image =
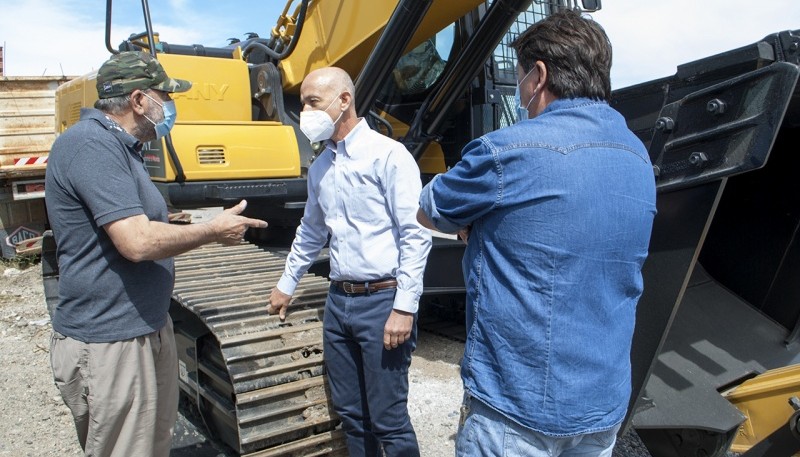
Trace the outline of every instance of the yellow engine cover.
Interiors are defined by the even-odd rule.
[[[301,167],[296,136],[292,127],[275,122],[197,122],[178,122],[172,132],[173,143],[188,181],[203,181],[282,178],[293,178],[301,176]],[[172,182],[176,180],[176,169],[167,154],[162,141],[158,148],[145,151],[144,156],[152,180],[162,182]]]

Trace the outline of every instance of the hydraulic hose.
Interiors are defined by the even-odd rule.
[[[245,58],[255,49],[263,50],[268,56],[276,61],[279,61],[289,56],[294,50],[299,39],[304,25],[306,12],[308,7],[309,0],[302,0],[295,31],[287,48],[280,52],[278,52],[268,46],[267,45],[267,39],[257,39],[247,45],[243,50],[243,54]]]

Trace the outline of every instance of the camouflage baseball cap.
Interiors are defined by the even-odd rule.
[[[114,55],[102,65],[98,71],[96,85],[99,98],[103,99],[126,95],[137,89],[141,90],[154,89],[166,92],[185,92],[191,88],[191,82],[185,80],[169,78],[161,64],[148,53],[136,51],[127,51]]]

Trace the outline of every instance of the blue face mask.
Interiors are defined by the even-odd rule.
[[[156,139],[161,139],[169,133],[175,124],[177,113],[174,101],[170,100],[162,104],[145,93],[143,92],[145,96],[157,104],[162,107],[163,115],[163,120],[157,123],[152,120],[145,115],[145,118],[149,120],[155,126]]]
[[[515,103],[515,107],[517,111],[517,122],[527,120],[529,116],[528,112],[528,108],[531,103],[536,96],[535,92],[525,107],[521,107],[520,88],[520,84],[529,76],[533,69],[531,69],[523,78],[522,80],[517,83],[514,97]]]
[[[520,91],[519,84],[517,84],[514,97],[514,106],[516,110],[517,114],[517,122],[523,121],[528,119],[528,110],[521,107]]]

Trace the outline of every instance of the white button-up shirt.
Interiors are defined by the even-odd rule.
[[[408,150],[400,143],[370,129],[365,120],[361,119],[351,132],[340,142],[328,141],[325,149],[308,170],[308,197],[301,223],[297,230],[283,275],[276,286],[281,291],[292,296],[300,279],[317,257],[330,236],[330,280],[363,282],[395,277],[398,283],[393,309],[416,313],[423,286],[422,280],[427,256],[431,246],[431,233],[416,221],[421,184],[419,168]]]

